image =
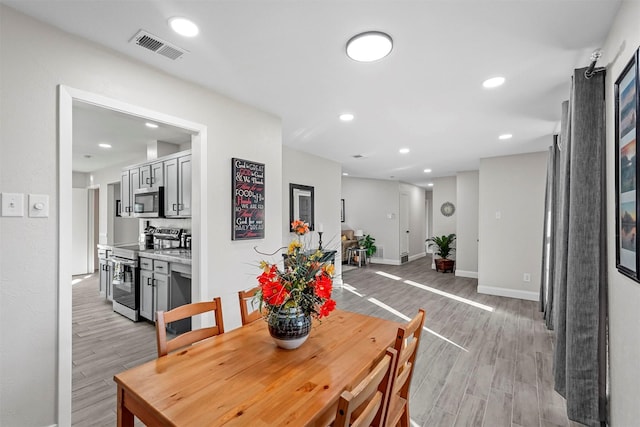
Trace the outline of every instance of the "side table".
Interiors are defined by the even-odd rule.
[[[352,264],[354,256],[358,256],[358,260],[357,264],[359,268],[363,265],[366,265],[366,261],[367,249],[355,247],[348,247],[347,250],[348,265]]]

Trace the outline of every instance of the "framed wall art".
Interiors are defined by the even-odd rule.
[[[264,238],[265,232],[265,164],[235,158],[231,158],[232,162],[231,168],[232,174],[232,240],[260,239]]]
[[[341,222],[345,223],[345,199],[341,199],[341,210],[340,212]]]
[[[639,101],[638,94],[639,90],[638,75],[639,64],[638,59],[639,55],[637,50],[633,57],[626,66],[616,81],[614,87],[615,111],[616,197],[616,266],[620,272],[640,283],[639,264],[639,248],[637,232],[638,228],[638,215],[640,208],[638,201],[638,175],[637,152],[638,120]]]
[[[309,228],[312,232],[314,229],[314,188],[315,187],[290,183],[289,185],[290,193],[290,219],[289,223],[291,228],[291,223],[296,220],[299,219],[309,224]],[[290,232],[294,230],[290,228]]]

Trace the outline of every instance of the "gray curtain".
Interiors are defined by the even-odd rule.
[[[556,222],[554,226],[553,299],[553,323],[556,333],[554,360],[555,389],[566,398],[568,418],[590,426],[600,426],[606,419],[606,343],[607,309],[606,293],[607,283],[605,192],[605,129],[604,72],[595,73],[589,80],[584,75],[585,68],[574,71],[570,105],[563,104],[563,119],[559,145],[560,150],[556,192]]]
[[[554,257],[555,237],[554,228],[557,221],[557,187],[559,160],[559,151],[558,146],[559,136],[554,136],[553,144],[549,149],[547,168],[547,184],[545,192],[545,207],[543,237],[542,265],[541,274],[542,281],[540,289],[540,310],[543,314],[547,328],[553,330],[553,308],[554,286],[554,269],[555,261]]]

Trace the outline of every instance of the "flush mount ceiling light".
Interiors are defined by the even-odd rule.
[[[147,122],[146,121],[145,125],[150,128],[158,128],[158,125],[153,123]]]
[[[434,183],[428,183],[427,186],[432,187],[434,186]]]
[[[346,49],[347,55],[352,59],[359,62],[371,62],[376,61],[385,57],[390,53],[393,47],[393,43],[391,37],[386,33],[375,31],[370,31],[368,32],[361,33],[353,37],[347,42]]]
[[[424,173],[430,173],[433,171],[430,169],[424,169]]]
[[[498,137],[501,140],[506,140],[511,139],[513,135],[511,134],[503,134]]]
[[[102,148],[111,148],[112,146],[110,144],[106,143],[99,143],[98,146]]]
[[[401,148],[399,151],[399,153],[404,154],[406,154],[410,152],[410,149],[408,148]]]
[[[342,174],[343,176],[347,176],[350,175],[346,172],[343,172]]]
[[[350,113],[344,113],[339,116],[340,120],[346,122],[351,121],[354,119],[354,115]]]
[[[495,77],[488,79],[483,82],[483,87],[488,88],[495,88],[500,86],[505,83],[505,78],[500,76],[499,77]]]
[[[174,17],[169,20],[169,24],[172,29],[180,35],[187,37],[193,37],[199,34],[199,29],[197,25],[190,20],[186,18],[180,17]]]

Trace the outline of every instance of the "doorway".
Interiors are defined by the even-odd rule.
[[[197,236],[206,235],[206,220],[208,216],[207,189],[207,127],[203,125],[92,93],[62,85],[58,87],[58,109],[59,113],[58,134],[58,187],[59,198],[58,209],[59,227],[58,306],[58,425],[71,425],[72,357],[72,296],[70,283],[72,268],[72,217],[64,213],[71,211],[72,204],[72,174],[73,106],[74,102],[85,103],[151,121],[181,128],[192,133],[191,141],[194,161],[192,173],[192,191],[196,196],[192,202],[192,235]],[[208,244],[206,239],[194,239],[192,246],[192,301],[198,301],[207,294],[205,285],[208,281],[208,263],[200,261],[208,259]],[[194,327],[201,327],[196,320]]]

